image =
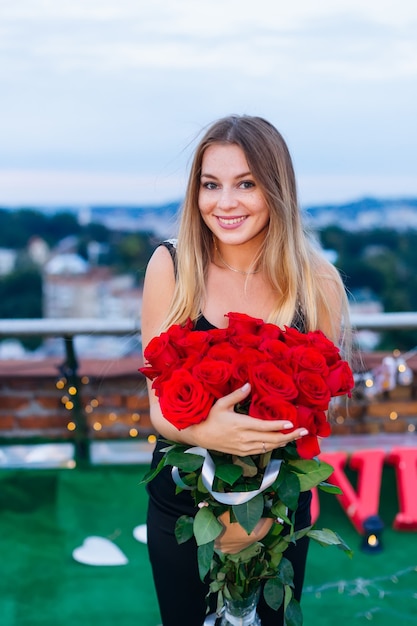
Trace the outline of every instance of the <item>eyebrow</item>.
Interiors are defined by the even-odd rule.
[[[253,174],[249,171],[248,171],[235,176],[235,178],[236,180],[247,177],[248,176],[253,176]],[[206,173],[202,172],[200,178],[207,178],[216,179],[218,178],[214,175],[209,173]]]

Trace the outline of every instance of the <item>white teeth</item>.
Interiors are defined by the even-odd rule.
[[[235,218],[230,218],[218,217],[219,221],[225,224],[237,224],[245,220],[247,218],[243,217]]]

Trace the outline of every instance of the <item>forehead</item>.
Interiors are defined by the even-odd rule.
[[[250,171],[246,157],[242,148],[236,144],[226,144],[216,143],[211,145],[204,151],[202,159],[202,174],[213,174],[222,171],[241,173],[246,173]]]

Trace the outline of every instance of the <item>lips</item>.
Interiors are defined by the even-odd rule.
[[[217,216],[217,219],[222,226],[235,226],[240,224],[246,220],[247,218],[246,216],[232,217],[225,217]]]

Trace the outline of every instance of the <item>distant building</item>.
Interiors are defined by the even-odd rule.
[[[138,318],[140,309],[142,292],[134,283],[134,277],[130,275],[113,275],[108,267],[90,267],[86,261],[77,255],[73,254],[56,255],[46,264],[43,280],[43,300],[44,318],[68,318],[133,319]]]
[[[15,265],[17,256],[17,251],[12,249],[0,248],[0,275],[4,276],[10,273],[14,270]]]

